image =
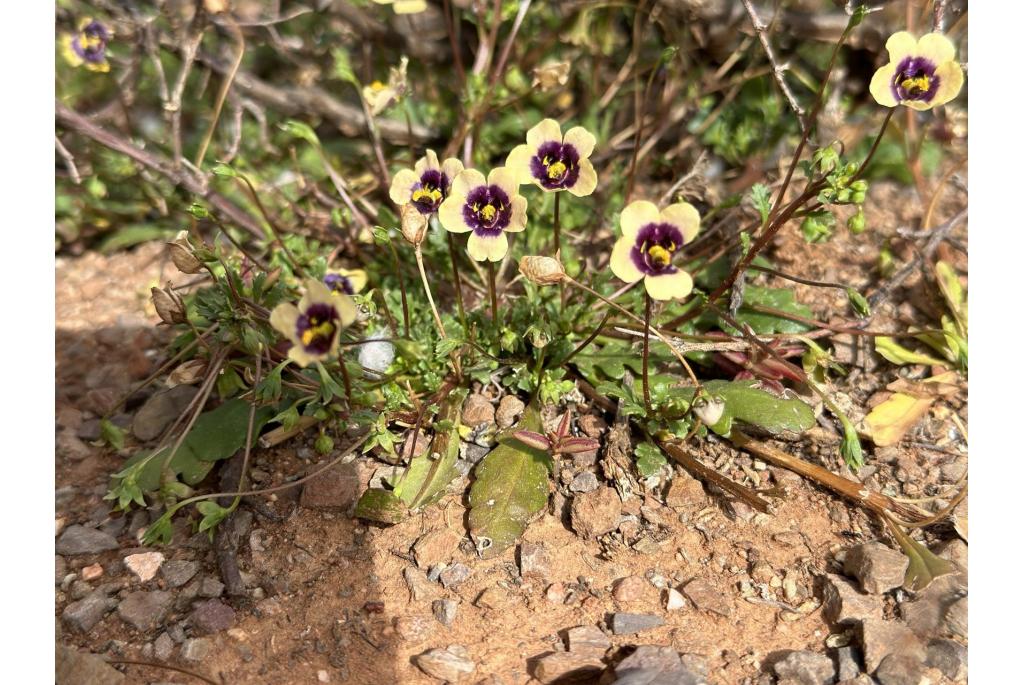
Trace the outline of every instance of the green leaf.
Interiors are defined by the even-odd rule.
[[[759,427],[771,433],[803,433],[815,424],[814,412],[805,402],[794,398],[781,398],[757,387],[757,381],[733,381],[713,380],[703,384],[704,389],[711,395],[720,397],[725,403],[723,414],[717,423],[710,427],[717,435],[729,436],[735,421]],[[676,395],[692,402],[694,387],[675,389]]]
[[[212,469],[216,461],[228,458],[244,446],[247,433],[250,404],[240,399],[232,399],[199,416],[193,427],[168,465],[172,473],[191,486],[198,484]],[[124,469],[114,476],[114,488],[129,477],[142,492],[156,492],[160,486],[163,463],[173,444],[154,452],[150,450],[143,451],[127,460]],[[263,407],[256,410],[253,425],[254,438],[274,413],[272,407]]]
[[[100,252],[107,254],[153,240],[168,238],[174,233],[165,227],[149,224],[129,224],[117,229],[104,239],[99,248]]]
[[[624,377],[627,368],[637,374],[642,374],[642,358],[639,350],[633,348],[624,341],[615,340],[598,349],[591,346],[574,357],[571,363],[575,364],[581,373],[592,383],[602,380],[595,370],[599,370],[608,378],[620,380]],[[673,359],[669,353],[661,351],[664,347],[652,345],[649,351],[649,364],[667,362]]]
[[[635,450],[636,466],[639,473],[645,478],[649,477],[660,470],[662,466],[668,463],[666,458],[661,450],[656,446],[649,442],[642,442],[636,446]]]
[[[927,355],[914,352],[900,345],[892,338],[884,336],[875,337],[875,349],[877,353],[892,363],[899,365],[912,364],[935,365],[946,365],[943,361]]]
[[[771,211],[771,191],[765,184],[757,183],[751,189],[751,199],[754,206],[758,211],[761,217],[762,225],[766,223]]]
[[[232,178],[237,178],[239,175],[237,171],[229,165],[222,163],[218,163],[211,170],[213,174],[219,177]]]
[[[483,458],[474,471],[475,479],[470,489],[469,498],[470,510],[468,520],[469,531],[476,541],[482,557],[490,558],[510,547],[525,530],[530,520],[544,509],[548,500],[548,476],[550,459],[546,453],[527,446],[517,440],[507,438]],[[532,403],[515,429],[538,432],[541,428],[540,413]]]
[[[457,420],[461,414],[461,407],[468,393],[466,389],[458,389],[449,395],[439,415],[439,420],[435,427],[437,431],[429,448],[425,453],[412,459],[408,467],[400,479],[396,482],[394,492],[411,510],[417,510],[438,500],[445,492],[448,486],[459,474],[455,465],[459,455],[459,433]]]
[[[115,449],[119,450],[123,448],[124,444],[124,431],[107,419],[103,419],[100,424],[101,434],[102,438],[111,446]]]
[[[212,500],[203,500],[196,504],[196,508],[203,517],[200,521],[198,527],[198,532],[204,532],[209,531],[212,540],[213,529],[233,511],[233,507],[226,508],[222,507]]]
[[[858,316],[863,318],[871,315],[871,310],[870,305],[866,298],[853,288],[847,287],[846,293],[851,307]]]
[[[314,145],[319,146],[320,142],[312,127],[303,122],[292,119],[289,119],[281,125],[282,130],[295,137],[306,141]]]
[[[372,488],[366,490],[359,499],[355,512],[356,517],[387,524],[396,524],[405,518],[407,510],[404,502],[396,496],[394,492],[380,488]]]
[[[744,290],[744,300],[735,317],[738,322],[748,324],[757,335],[767,335],[781,333],[803,333],[810,329],[808,325],[778,316],[752,311],[753,306],[767,307],[805,318],[813,318],[813,313],[810,308],[796,301],[794,292],[786,288],[770,288],[751,285],[747,285]],[[732,335],[741,335],[741,333],[721,319],[713,312],[708,311],[698,320],[702,329],[715,326]]]
[[[348,51],[344,48],[339,46],[332,49],[331,54],[334,64],[334,75],[335,77],[359,87],[360,83],[355,74]]]

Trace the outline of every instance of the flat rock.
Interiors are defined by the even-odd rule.
[[[525,580],[546,580],[550,574],[550,568],[551,560],[543,543],[522,542],[518,550],[518,558],[521,577]]]
[[[728,617],[732,614],[733,606],[729,597],[723,592],[704,579],[694,579],[683,586],[683,592],[696,608]]]
[[[93,554],[119,548],[116,538],[108,533],[95,529],[76,524],[67,527],[57,541],[55,548],[58,554],[71,556],[86,554]]]
[[[443,625],[447,627],[451,627],[457,615],[458,605],[456,601],[448,599],[438,599],[433,601],[432,606],[432,611],[435,618]]]
[[[435,584],[431,582],[423,571],[410,565],[403,570],[403,577],[409,590],[413,601],[420,601],[436,597],[438,590]]]
[[[844,573],[858,579],[863,590],[868,593],[877,594],[883,593],[902,585],[909,562],[909,558],[879,542],[874,541],[857,545],[847,549],[844,561]]]
[[[858,631],[863,652],[865,669],[868,673],[873,673],[885,657],[891,654],[902,654],[915,657],[922,661],[926,658],[925,648],[913,631],[904,625],[894,622],[875,619],[867,619],[861,623]]]
[[[458,682],[463,676],[473,673],[476,668],[475,663],[466,656],[465,651],[452,647],[447,649],[432,649],[413,657],[414,664],[429,676],[443,681]]]
[[[926,666],[921,660],[909,655],[897,654],[891,654],[884,658],[878,668],[873,675],[880,685],[924,685],[931,682],[925,678]]]
[[[616,635],[624,635],[633,634],[658,627],[664,624],[664,620],[657,615],[618,612],[611,615],[610,625],[612,632]]]
[[[635,651],[620,662],[615,668],[616,679],[613,685],[701,685],[707,682],[704,677],[687,667],[673,647],[645,645],[637,647]]]
[[[472,574],[472,570],[464,564],[460,563],[454,563],[444,568],[440,573],[438,578],[442,585],[447,589],[454,588],[460,585],[467,580]]]
[[[164,555],[159,552],[147,552],[125,556],[124,563],[127,568],[134,573],[140,582],[145,583],[155,577],[165,559]]]
[[[517,418],[521,415],[525,408],[525,404],[515,395],[505,395],[501,400],[495,413],[495,418],[498,428],[503,430],[511,427],[515,423]]]
[[[962,597],[949,606],[945,615],[945,626],[949,633],[966,640],[968,636],[968,597]]]
[[[55,655],[55,685],[121,685],[126,677],[97,655],[87,652],[81,652],[69,646],[57,644]]]
[[[422,569],[431,567],[437,564],[446,564],[450,562],[462,539],[462,534],[453,529],[445,528],[440,528],[428,532],[419,538],[413,546],[413,553],[417,566]]]
[[[613,588],[613,598],[618,602],[622,604],[647,603],[652,603],[657,591],[651,583],[641,576],[626,576],[616,581]]]
[[[694,506],[706,500],[707,496],[700,482],[688,474],[680,471],[676,471],[668,485],[665,500],[667,505],[676,509]]]
[[[667,588],[664,593],[664,604],[667,611],[671,612],[680,611],[686,607],[686,600],[681,592],[673,588]]]
[[[835,681],[836,669],[834,663],[828,656],[816,652],[806,651],[793,651],[774,663],[773,669],[777,677],[781,680],[790,680],[801,685],[830,685]]]
[[[605,670],[601,660],[591,655],[566,652],[553,652],[540,658],[534,663],[533,676],[541,683],[548,685],[553,683],[564,684],[579,682],[592,682]]]
[[[935,579],[910,602],[905,602],[899,606],[901,615],[912,630],[922,637],[937,637],[955,633],[958,611],[952,607],[962,599],[966,602],[966,590],[963,577],[959,575],[946,575]],[[954,625],[950,625],[949,618],[953,618]]]
[[[161,567],[161,573],[166,582],[169,587],[174,588],[181,587],[194,577],[199,570],[200,566],[198,562],[189,560],[171,560],[165,562]]]
[[[109,596],[102,590],[96,590],[79,601],[68,604],[62,613],[62,619],[67,626],[78,633],[87,633],[108,613],[118,606],[118,600]]]
[[[836,660],[838,664],[837,678],[840,680],[847,680],[855,678],[862,673],[862,660],[860,652],[855,646],[847,645],[836,650]]]
[[[869,618],[882,619],[882,601],[879,596],[862,593],[853,583],[846,578],[835,574],[828,574],[823,577],[822,586],[823,614],[827,620],[837,624],[854,624]]]
[[[118,614],[121,619],[141,632],[150,632],[161,625],[173,601],[173,595],[166,591],[154,590],[156,591],[138,591],[130,593],[122,600],[118,607]]]
[[[600,483],[596,475],[590,471],[583,471],[575,475],[569,486],[569,491],[576,493],[585,493],[593,491],[600,487]]]
[[[596,626],[590,625],[573,627],[567,631],[567,645],[570,652],[602,657],[611,646],[611,642],[607,635]]]
[[[486,397],[478,394],[468,396],[462,408],[461,417],[461,422],[470,428],[475,428],[481,425],[495,422],[495,411],[494,407]]]
[[[940,638],[930,642],[927,648],[926,664],[931,667],[939,669],[945,676],[956,682],[966,682],[968,671],[968,651],[966,646],[951,639]]]
[[[347,512],[353,509],[361,493],[361,483],[356,465],[352,463],[336,465],[304,484],[300,498],[300,506],[310,509]]]
[[[153,643],[153,653],[156,658],[161,661],[167,661],[172,655],[174,647],[174,642],[167,632],[163,632]]]
[[[235,611],[222,601],[215,599],[209,599],[196,605],[190,617],[191,625],[198,635],[210,635],[231,628],[235,620]]]
[[[140,440],[146,442],[157,438],[170,424],[174,420],[184,412],[198,391],[195,386],[179,385],[156,393],[149,398],[137,412],[132,423],[132,433]]]
[[[578,494],[572,498],[570,509],[571,524],[574,531],[581,536],[587,539],[595,538],[614,530],[618,525],[621,508],[621,500],[613,488],[604,486],[590,492]]]
[[[181,648],[181,658],[190,662],[197,663],[206,658],[210,652],[212,647],[211,641],[207,638],[190,638],[183,641]]]

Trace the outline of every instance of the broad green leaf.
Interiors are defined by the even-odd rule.
[[[393,491],[380,488],[372,488],[364,491],[357,504],[355,512],[355,517],[387,524],[399,523],[407,515],[407,509],[405,505],[396,495]]]
[[[459,433],[457,420],[461,413],[461,407],[468,393],[465,389],[458,389],[447,397],[437,420],[444,428],[439,428],[428,450],[423,454],[412,459],[408,467],[395,486],[395,495],[413,510],[421,508],[439,499],[444,493],[448,485],[460,474],[455,466],[459,453]]]
[[[529,522],[548,504],[548,476],[550,459],[546,453],[527,446],[517,440],[506,438],[479,463],[475,470],[475,479],[470,489],[469,530],[484,558],[490,558],[510,547],[525,530]],[[532,404],[526,410],[522,419],[515,429],[538,432],[542,427],[538,408]]]
[[[731,381],[713,380],[702,385],[710,394],[722,398],[726,404],[722,416],[716,424],[709,428],[719,435],[729,435],[735,421],[758,427],[773,433],[800,433],[809,429],[816,423],[813,410],[803,401],[793,398],[781,398],[757,387],[757,381]],[[676,396],[681,396],[688,401],[692,401],[694,388],[688,387],[675,390]]]
[[[168,465],[170,470],[188,485],[196,485],[209,473],[216,461],[228,458],[244,446],[247,433],[250,404],[240,399],[232,399],[199,416],[193,427]],[[157,451],[146,450],[126,460],[124,469],[114,476],[115,481],[122,480],[127,473],[132,473],[135,484],[144,492],[154,492],[160,487],[161,471],[165,457],[173,447],[173,443]],[[253,426],[254,438],[274,413],[273,407],[263,407],[256,410]]]
[[[601,379],[594,371],[599,369],[606,377],[621,381],[627,368],[637,374],[642,374],[642,358],[639,350],[622,341],[614,340],[604,345],[599,349],[591,346],[573,358],[571,363],[575,364],[582,374],[589,379]],[[652,364],[670,361],[674,359],[665,350],[664,346],[656,341],[651,346],[649,352],[649,363]]]
[[[904,553],[910,560],[904,579],[903,588],[916,592],[923,590],[937,577],[955,572],[955,568],[952,563],[935,555],[928,548],[912,539],[893,521],[887,515],[883,518]]]
[[[661,450],[656,446],[649,442],[642,442],[637,445],[635,449],[636,468],[642,477],[646,478],[654,474],[663,466],[668,463],[666,458]]]
[[[892,363],[899,365],[912,364],[934,365],[945,366],[945,362],[925,354],[917,353],[895,342],[893,338],[883,336],[875,337],[875,349],[878,354]]]

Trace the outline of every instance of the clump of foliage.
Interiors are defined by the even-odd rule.
[[[852,469],[864,462],[859,433],[832,397],[830,374],[843,371],[808,334],[820,325],[793,292],[795,277],[776,270],[765,256],[781,228],[797,220],[809,244],[830,240],[843,213],[851,234],[866,234],[867,173],[898,105],[923,111],[954,98],[962,78],[949,41],[936,32],[918,41],[902,31],[888,41],[891,62],[874,74],[869,91],[887,111],[863,152],[823,138],[819,120],[843,46],[867,14],[858,6],[823,64],[805,70],[798,105],[771,57],[751,48],[718,63],[702,63],[665,16],[622,5],[530,7],[530,3],[454,3],[444,18],[451,48],[443,65],[428,49],[419,56],[349,51],[353,26],[370,34],[395,12],[412,16],[439,9],[426,3],[393,3],[392,9],[352,4],[341,17],[310,9],[281,22],[280,29],[309,68],[305,84],[280,86],[283,58],[219,2],[206,1],[184,15],[120,13],[72,24],[77,5],[62,5],[59,17],[75,58],[58,75],[58,124],[86,145],[73,156],[90,160],[58,182],[58,245],[99,237],[106,249],[122,248],[187,227],[168,246],[176,268],[197,278],[187,287],[154,287],[153,306],[176,335],[162,370],[172,383],[197,385],[196,401],[155,446],[139,450],[113,477],[109,497],[120,510],[160,502],[165,512],[146,532],[147,542],[168,541],[174,515],[194,504],[200,530],[211,530],[237,507],[246,490],[245,468],[231,506],[220,506],[216,494],[196,492],[217,462],[287,437],[315,429],[315,449],[335,463],[361,449],[400,466],[393,477],[363,494],[356,515],[389,524],[439,500],[459,478],[460,441],[467,439],[493,447],[471,473],[469,529],[482,555],[509,547],[547,502],[550,476],[560,456],[602,446],[570,432],[570,412],[581,391],[600,406],[614,403],[635,429],[637,475],[655,478],[671,458],[690,468],[680,447],[715,436],[750,446],[749,431],[796,436],[815,425],[817,402],[841,427],[840,455]],[[474,383],[530,398],[520,424],[503,433],[470,431],[460,424],[462,404]],[[938,275],[949,310],[940,332],[922,331],[919,338],[950,362],[966,368],[966,306],[954,274],[945,265]],[[719,196],[702,147],[720,169],[783,149],[782,175],[760,165],[741,193]],[[79,114],[118,100],[130,78],[141,120],[107,114],[116,134]],[[870,317],[868,300],[847,284],[813,284],[843,289],[855,320]],[[610,59],[628,47],[633,68],[602,82]],[[559,429],[547,431],[540,416],[548,405],[564,408]],[[522,36],[561,36],[541,52],[527,48]],[[741,77],[725,96],[721,72],[735,66]],[[109,422],[103,425],[108,442],[122,446],[127,438]],[[400,447],[422,433],[429,443],[424,454]],[[684,148],[665,147],[669,130],[687,134]],[[141,135],[171,143],[144,149],[132,140]],[[686,122],[672,116],[677,107],[693,107]],[[868,106],[857,116],[874,121],[879,110]],[[655,95],[664,89],[686,105]]]

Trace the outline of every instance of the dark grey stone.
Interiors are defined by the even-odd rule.
[[[648,614],[640,614],[619,612],[611,615],[610,625],[612,632],[617,635],[623,635],[632,634],[658,627],[664,624],[664,620],[659,616]]]
[[[62,614],[63,621],[70,628],[81,633],[85,633],[91,630],[104,616],[118,606],[118,600],[107,596],[102,590],[97,590],[84,598],[67,605]]]
[[[173,595],[169,592],[157,590],[155,591],[137,591],[128,594],[118,607],[118,614],[122,620],[131,625],[141,632],[150,632],[162,624],[173,601]]]
[[[792,651],[773,665],[773,669],[777,677],[781,680],[788,679],[801,685],[830,685],[835,681],[836,669],[832,659],[823,654],[809,651]]]
[[[102,531],[76,524],[66,528],[56,543],[56,552],[63,555],[72,555],[93,554],[118,548],[117,540],[111,535]]]

